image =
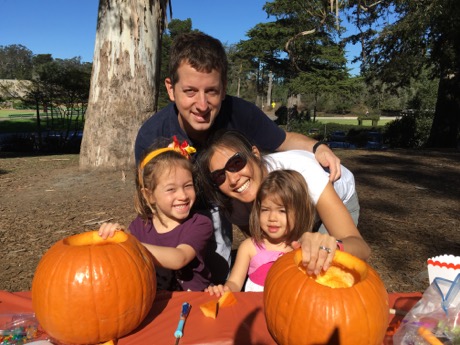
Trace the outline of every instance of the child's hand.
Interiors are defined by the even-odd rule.
[[[211,285],[203,291],[208,292],[209,292],[211,296],[215,294],[218,298],[219,297],[225,292],[230,290],[229,287],[221,284],[217,285]]]
[[[121,225],[117,223],[103,223],[100,227],[98,233],[104,240],[110,237],[113,237],[116,231],[118,231],[123,230]]]

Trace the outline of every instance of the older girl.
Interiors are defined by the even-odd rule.
[[[186,143],[179,144],[174,136],[174,142],[166,147],[162,145],[151,147],[140,162],[137,170],[135,207],[138,214],[137,218],[130,224],[129,230],[153,254],[157,273],[157,288],[168,290],[185,290],[202,291],[210,284],[210,274],[204,262],[207,245],[212,235],[213,230],[211,220],[203,215],[191,212],[196,199],[192,170],[192,165],[189,159],[189,152],[194,152],[194,148],[188,147]],[[100,227],[99,233],[104,239],[113,235],[114,231],[121,228],[120,224],[106,223]]]

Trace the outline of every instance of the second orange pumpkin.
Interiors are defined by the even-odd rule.
[[[278,344],[283,345],[294,344],[298,345],[319,344],[325,344],[334,336],[338,337],[340,345],[381,345],[388,325],[389,306],[388,301],[388,295],[383,283],[376,272],[365,262],[347,253],[337,251],[333,261],[333,266],[324,274],[317,277],[308,275],[301,263],[301,251],[297,250],[284,255],[275,262],[268,274],[264,289],[264,306],[268,329]]]

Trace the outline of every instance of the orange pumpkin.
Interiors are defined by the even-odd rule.
[[[302,255],[299,249],[282,256],[274,263],[267,276],[264,289],[264,304],[267,326],[271,334],[278,344],[282,345],[293,344],[299,345],[314,344],[324,344],[333,339],[342,345],[382,344],[388,324],[389,307],[388,302],[388,295],[383,283],[376,272],[365,262],[345,252],[336,251],[332,265],[327,272],[316,276],[309,276],[301,263]]]
[[[136,328],[146,316],[151,308],[156,294],[156,277],[152,257],[145,247],[132,235],[119,231],[111,238],[104,240],[99,236],[97,231],[91,231],[66,238],[56,243],[47,251],[38,264],[32,284],[32,302],[34,311],[41,327],[53,338],[63,343],[74,344],[96,344],[122,337]]]

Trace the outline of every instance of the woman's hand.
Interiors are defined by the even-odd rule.
[[[116,223],[103,223],[100,227],[98,233],[104,240],[110,237],[113,237],[116,231],[124,230],[120,224]]]
[[[309,275],[313,274],[318,275],[322,270],[325,271],[330,267],[337,247],[335,238],[327,234],[306,232],[301,237],[298,241],[293,241],[291,246],[295,249],[301,247],[302,251],[302,262],[306,269]]]
[[[215,295],[218,297],[222,296],[226,291],[230,291],[229,287],[221,284],[217,285],[211,285],[203,291],[208,292],[209,292],[210,296]]]

